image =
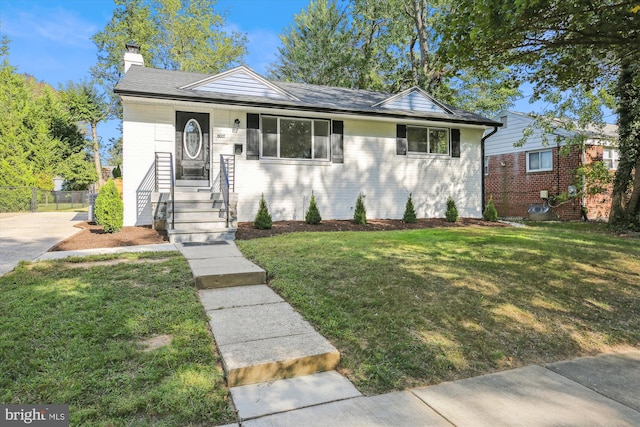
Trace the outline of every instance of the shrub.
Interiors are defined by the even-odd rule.
[[[483,218],[488,221],[494,222],[498,220],[498,215],[497,210],[494,204],[492,195],[491,195],[483,213]]]
[[[363,224],[363,225],[367,224],[366,213],[366,209],[364,205],[364,196],[361,192],[357,198],[353,221],[357,224]]]
[[[321,223],[321,218],[316,202],[314,195],[312,191],[312,195],[310,201],[309,207],[306,214],[305,219],[306,223],[315,225]]]
[[[105,233],[116,233],[123,227],[123,203],[113,180],[109,179],[100,189],[94,205],[94,218],[96,223],[103,226]]]
[[[256,215],[254,222],[254,227],[258,229],[272,229],[272,218],[268,210],[266,202],[263,195],[262,195],[259,206],[259,209]]]
[[[112,172],[113,179],[122,178],[122,173],[120,167],[120,165],[119,165],[115,167]]]
[[[445,212],[446,221],[451,222],[456,222],[458,219],[458,211],[455,202],[453,198],[449,197],[446,202],[447,206],[446,213]]]
[[[405,210],[402,221],[405,223],[415,223],[417,222],[417,218],[416,214],[412,200],[412,196],[410,192],[407,200]]]

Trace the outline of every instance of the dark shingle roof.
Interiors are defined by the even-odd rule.
[[[444,105],[452,114],[445,113],[393,110],[375,105],[389,98],[391,94],[364,90],[272,81],[272,83],[297,98],[297,100],[268,98],[256,96],[201,91],[180,88],[207,78],[212,75],[171,70],[156,69],[138,66],[132,66],[115,88],[114,92],[124,96],[135,96],[160,99],[168,99],[219,104],[282,108],[295,110],[329,112],[334,113],[421,119],[492,126],[500,126],[500,123],[482,116]]]

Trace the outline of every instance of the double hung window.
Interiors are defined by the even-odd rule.
[[[543,150],[545,151],[527,152],[527,172],[549,171],[553,170],[553,163],[552,150]]]
[[[408,151],[414,153],[424,153],[445,155],[449,155],[450,145],[450,134],[449,129],[439,128],[421,127],[407,126],[407,135]]]
[[[328,120],[307,119],[267,116],[262,116],[262,156],[268,158],[299,159],[310,159],[329,160],[330,124]]]

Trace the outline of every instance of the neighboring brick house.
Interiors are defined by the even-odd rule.
[[[484,156],[485,201],[492,195],[500,217],[526,217],[530,205],[545,203],[540,193],[545,191],[551,196],[577,191],[577,197],[570,197],[566,203],[552,209],[552,219],[576,220],[581,218],[581,206],[586,206],[589,220],[607,220],[610,208],[610,192],[594,196],[580,197],[584,186],[576,176],[576,169],[583,164],[589,164],[600,160],[605,161],[612,172],[617,168],[618,152],[614,145],[617,134],[617,126],[608,124],[601,132],[587,130],[577,133],[556,127],[552,135],[547,135],[548,145],[543,142],[543,131],[535,125],[534,117],[524,114],[505,110],[496,117],[504,124],[495,134],[486,139]],[[584,136],[584,147],[576,145],[567,150],[563,141],[577,135]],[[523,131],[531,126],[533,131],[524,145],[516,147],[513,145],[523,138]]]

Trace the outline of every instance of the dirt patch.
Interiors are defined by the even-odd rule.
[[[146,340],[139,342],[142,347],[144,352],[149,352],[154,350],[171,344],[173,336],[168,334],[160,335],[150,337]]]
[[[496,222],[490,222],[478,219],[462,218],[457,223],[451,223],[439,218],[431,218],[427,219],[419,219],[416,224],[404,223],[400,220],[382,219],[368,220],[368,224],[364,225],[354,223],[350,220],[323,220],[320,224],[314,225],[310,225],[303,221],[282,221],[274,222],[272,228],[268,230],[261,230],[253,228],[253,223],[247,222],[239,223],[236,235],[236,240],[246,240],[265,237],[294,232],[321,232],[344,231],[380,231],[449,227],[473,227],[480,226],[503,227],[508,225]]]
[[[49,251],[64,251],[88,249],[144,245],[166,243],[168,240],[164,234],[153,229],[149,226],[123,227],[118,233],[105,233],[102,226],[99,226],[94,223],[84,222],[75,226],[82,229],[82,231],[52,247]]]
[[[414,224],[408,224],[398,220],[383,219],[369,220],[367,225],[354,224],[351,220],[323,220],[320,224],[310,225],[303,221],[278,221],[273,223],[273,227],[268,230],[255,229],[252,222],[245,222],[239,223],[236,235],[236,240],[246,240],[296,232],[372,231],[405,230],[414,229],[448,227],[477,227],[481,226],[504,227],[508,225],[495,222],[489,222],[478,219],[462,218],[456,223],[450,223],[438,218],[420,219]],[[84,222],[75,226],[83,229],[82,231],[51,248],[50,251],[62,251],[129,246],[164,243],[168,241],[166,235],[147,226],[131,227],[124,227],[117,233],[110,234],[103,231],[102,227],[91,223]]]

